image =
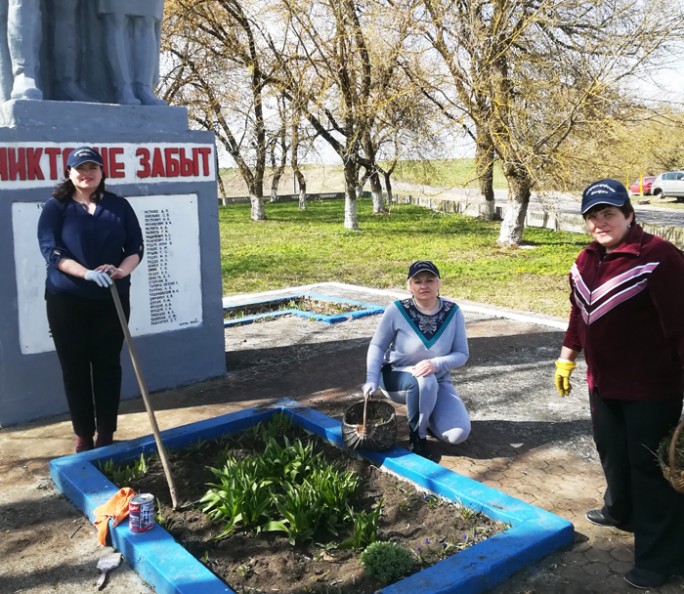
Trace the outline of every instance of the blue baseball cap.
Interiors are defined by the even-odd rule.
[[[66,167],[73,168],[89,162],[103,167],[103,159],[98,151],[91,147],[85,146],[80,146],[82,147],[75,148],[69,155]]]
[[[621,207],[629,201],[629,195],[624,185],[616,180],[610,179],[604,179],[593,183],[585,189],[582,196],[581,213],[583,215],[587,213],[590,209],[598,205],[603,205]]]
[[[428,261],[416,261],[410,265],[408,273],[408,279],[412,278],[418,274],[422,272],[427,272],[439,278],[440,278],[440,274],[438,269],[432,262]]]

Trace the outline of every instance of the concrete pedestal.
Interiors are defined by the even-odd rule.
[[[52,101],[14,101],[3,104],[0,113],[4,127],[0,127],[0,276],[0,302],[4,307],[0,322],[0,427],[67,412],[59,365],[47,325],[44,298],[45,263],[37,245],[36,226],[42,204],[49,198],[54,187],[64,179],[65,163],[70,150],[80,145],[94,145],[104,156],[107,189],[129,198],[145,234],[146,256],[132,277],[130,326],[148,389],[153,392],[225,374],[225,360],[214,138],[210,133],[189,130],[186,109],[177,107],[126,106]],[[140,393],[125,347],[122,356],[124,375],[122,395],[126,399]]]

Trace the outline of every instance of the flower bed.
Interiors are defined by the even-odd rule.
[[[483,512],[489,518],[511,524],[509,529],[383,589],[383,594],[444,593],[474,594],[489,590],[515,572],[573,541],[573,526],[566,520],[460,475],[398,447],[382,452],[359,452],[373,464],[412,482],[434,494]],[[143,534],[132,534],[124,522],[111,531],[112,545],[123,553],[128,564],[160,594],[224,594],[231,591],[159,526]],[[96,465],[111,459],[115,462],[134,459],[155,449],[154,438],[148,436],[83,453],[55,459],[50,462],[51,477],[60,491],[93,521],[94,509],[108,501],[117,492],[117,487],[102,475]],[[179,449],[199,440],[207,440],[241,431],[267,419],[279,410],[286,411],[298,425],[339,447],[343,445],[340,421],[313,410],[299,408],[292,401],[283,401],[272,408],[252,408],[164,431],[162,437],[168,450]]]

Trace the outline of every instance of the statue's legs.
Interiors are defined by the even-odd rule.
[[[55,7],[54,14],[54,41],[53,56],[55,72],[55,86],[54,91],[56,99],[73,101],[94,102],[95,100],[82,90],[77,81],[77,67],[80,56],[78,42],[77,11],[79,0],[54,0]]]
[[[8,0],[0,0],[0,101],[4,102],[10,99],[13,83],[13,78],[11,60],[7,38],[8,40]]]
[[[155,29],[155,20],[150,17],[133,17],[133,46],[135,50],[134,58],[135,70],[135,79],[133,83],[133,90],[136,97],[145,105],[167,105],[164,101],[156,97],[151,90],[156,73],[159,51]]]
[[[134,94],[132,88],[132,82],[131,68],[129,64],[129,46],[132,40],[126,38],[126,15],[108,13],[100,15],[103,21],[106,53],[106,57],[111,74],[112,80],[116,95],[115,102],[124,105],[139,105],[140,101]]]
[[[8,21],[8,44],[14,78],[11,99],[42,100],[42,94],[36,82],[39,67],[38,60],[41,30],[41,21],[40,0],[9,0]]]

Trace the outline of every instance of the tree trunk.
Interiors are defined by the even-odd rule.
[[[391,173],[387,172],[384,175],[385,185],[387,197],[387,205],[390,206],[393,204],[393,193],[391,181]]]
[[[221,174],[221,169],[219,164],[218,155],[217,153],[215,160],[216,173],[217,177],[218,191],[218,198],[226,198],[226,193],[225,186]]]
[[[278,191],[280,180],[282,176],[282,171],[279,167],[272,179],[270,191],[270,202],[276,202],[278,198]]]
[[[480,214],[488,220],[493,220],[495,217],[495,204],[493,184],[493,178],[495,151],[488,134],[483,132],[478,131],[476,143],[476,153],[475,157],[476,171],[478,178],[480,193],[483,204],[480,210]]]
[[[262,196],[258,196],[254,193],[250,192],[251,213],[250,218],[254,221],[261,221],[266,220],[263,197]]]
[[[524,223],[531,193],[531,183],[529,177],[523,173],[518,172],[514,174],[507,176],[509,191],[508,201],[506,205],[504,217],[501,225],[498,243],[502,245],[515,246],[519,245],[522,240],[522,236],[524,228]]]
[[[344,220],[344,228],[351,230],[359,230],[356,196],[357,176],[357,165],[349,159],[344,165],[345,191]]]
[[[299,188],[299,209],[303,210],[306,209],[307,201],[307,189],[306,178],[298,167],[294,172]]]
[[[370,177],[370,182],[373,210],[373,214],[382,214],[387,212],[385,206],[383,199],[382,187],[379,176],[377,172],[374,172]]]
[[[224,198],[226,197],[226,193],[225,186],[223,182],[222,176],[219,174],[217,177],[218,186],[219,192],[219,199]]]

